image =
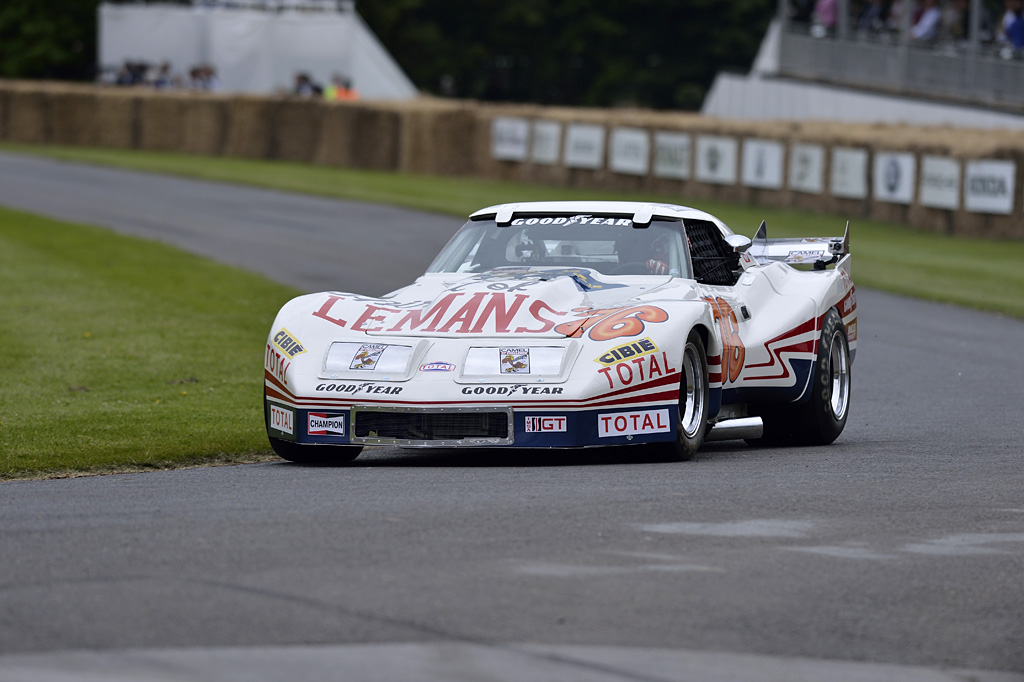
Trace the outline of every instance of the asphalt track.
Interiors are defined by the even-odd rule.
[[[545,680],[856,681],[1024,680],[1024,436],[1022,432],[1024,322],[860,290],[860,335],[850,424],[835,445],[820,448],[755,450],[739,444],[711,444],[691,463],[640,462],[630,450],[534,453],[379,450],[362,455],[353,467],[319,468],[279,463],[47,481],[0,482],[0,681],[143,680]],[[457,226],[458,220],[383,207],[115,171],[0,154],[0,204],[163,240],[307,289],[354,289],[377,294],[410,280]]]

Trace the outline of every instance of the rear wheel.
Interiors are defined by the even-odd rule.
[[[661,453],[667,460],[686,461],[692,460],[703,443],[707,429],[709,394],[707,359],[704,344],[699,334],[695,330],[690,332],[684,350],[682,364],[682,376],[680,384],[676,441],[659,445]]]
[[[845,327],[836,309],[830,309],[825,317],[819,343],[809,401],[799,404],[775,406],[760,406],[754,410],[764,420],[764,436],[760,439],[747,441],[751,444],[825,445],[833,442],[843,431],[848,417],[852,383],[850,351]]]

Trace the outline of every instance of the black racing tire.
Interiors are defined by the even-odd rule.
[[[679,396],[679,412],[676,441],[656,445],[662,459],[674,461],[691,461],[703,444],[708,428],[709,403],[710,399],[707,357],[703,340],[695,329],[689,333],[683,354]]]
[[[835,441],[845,428],[849,413],[852,381],[850,352],[845,325],[835,308],[826,313],[821,332],[811,385],[811,394],[806,402],[792,405],[758,406],[751,410],[765,422],[763,438],[746,441],[752,445],[826,445]]]
[[[327,465],[339,465],[351,462],[357,458],[362,450],[362,446],[350,446],[316,445],[300,444],[268,436],[272,448],[279,457],[295,463],[304,464]]]

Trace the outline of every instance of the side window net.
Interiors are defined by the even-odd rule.
[[[739,255],[724,240],[717,226],[709,221],[697,220],[685,220],[685,228],[689,243],[694,271],[694,279],[703,284],[732,286],[736,283],[739,273]]]

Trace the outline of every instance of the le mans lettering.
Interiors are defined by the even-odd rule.
[[[433,333],[480,334],[487,328],[503,334],[544,333],[555,327],[558,321],[545,318],[544,314],[563,316],[567,313],[556,311],[542,301],[535,300],[526,309],[537,325],[521,326],[512,330],[510,326],[529,297],[523,293],[509,297],[499,292],[477,292],[467,297],[461,292],[446,294],[429,308],[406,310],[368,304],[358,318],[350,325],[347,320],[330,315],[335,304],[345,297],[330,294],[327,300],[313,315],[339,326],[359,332],[389,332],[412,331]]]

